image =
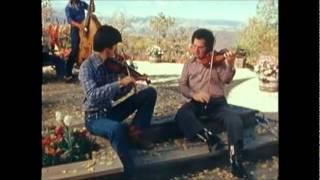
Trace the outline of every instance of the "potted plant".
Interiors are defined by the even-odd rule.
[[[269,56],[261,55],[259,59],[258,63],[254,68],[255,72],[258,73],[259,81],[259,89],[263,91],[274,92],[278,91],[278,71],[279,73],[278,63],[276,60],[277,58],[273,56]]]
[[[149,60],[153,62],[160,62],[161,60],[161,58],[164,53],[163,51],[159,46],[155,45],[150,47],[147,49],[147,55],[149,56]]]

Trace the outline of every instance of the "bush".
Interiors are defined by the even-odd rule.
[[[241,31],[239,39],[237,43],[238,48],[245,49],[248,53],[248,59],[247,63],[252,65],[256,65],[258,57],[262,54],[265,55],[278,56],[278,10],[276,5],[271,1],[265,2],[261,1],[263,2],[257,6],[257,16],[249,20],[248,25]]]

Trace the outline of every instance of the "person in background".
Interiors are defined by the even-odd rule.
[[[65,12],[67,20],[67,21],[71,26],[70,34],[71,38],[71,51],[69,57],[67,61],[66,70],[66,81],[72,81],[74,77],[72,73],[73,67],[75,62],[76,62],[79,52],[79,42],[80,44],[79,30],[82,30],[84,27],[82,23],[85,18],[85,10],[88,10],[89,5],[85,2],[80,0],[70,0],[65,8]],[[93,5],[93,13],[95,9],[95,5]]]
[[[60,80],[65,80],[66,70],[66,65],[65,60],[61,58],[53,53],[54,51],[50,49],[51,45],[50,43],[45,36],[42,39],[42,61],[43,65],[49,65],[47,64],[53,65],[55,66],[56,74],[57,78]]]

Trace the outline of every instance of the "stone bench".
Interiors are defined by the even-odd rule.
[[[182,134],[174,121],[174,115],[169,115],[160,119],[153,119],[151,127],[146,132],[146,136],[157,145],[154,149],[148,151],[131,148],[130,152],[134,159],[135,164],[138,168],[142,168],[150,166],[169,163],[173,163],[195,159],[221,155],[226,154],[227,149],[217,152],[209,152],[207,145],[204,143],[199,141],[195,142],[188,141],[184,139]],[[100,150],[112,151],[114,158],[113,163],[108,165],[106,160],[104,164],[100,164],[101,161],[95,163],[94,168],[90,170],[82,165],[91,161],[79,162],[56,166],[42,169],[42,175],[43,179],[83,179],[103,176],[107,176],[123,172],[123,166],[118,156],[112,149],[108,140],[104,138],[97,137],[99,144],[105,146]],[[244,123],[245,131],[244,137],[245,143],[244,147],[246,151],[254,150],[254,149],[268,145],[272,145],[272,147],[277,147],[278,140],[269,134],[257,135],[254,131],[254,127],[257,125],[256,116],[259,112],[256,110],[231,105],[232,109],[241,116]],[[214,131],[218,132],[223,141],[227,139],[225,131],[217,126],[213,124],[210,126],[215,127]],[[205,116],[202,120],[206,121]]]
[[[148,151],[133,149],[130,151],[137,166],[142,168],[154,165],[169,163],[173,163],[195,159],[221,155],[226,153],[227,149],[217,152],[209,152],[207,144],[199,141],[189,141],[183,138],[183,135],[178,128],[174,120],[174,115],[169,115],[160,119],[155,119],[152,123],[151,128],[146,131],[146,136],[152,141],[156,143],[156,147],[153,149]],[[239,106],[231,105],[232,111],[238,113],[242,119],[244,124],[244,148],[247,152],[261,147],[270,145],[273,147],[277,147],[278,140],[271,133],[267,133],[260,135],[256,134],[255,128],[258,124],[256,120],[259,111]],[[222,140],[227,144],[227,137],[225,130],[213,123],[209,122],[209,124]],[[205,122],[207,121],[206,116],[201,118]]]

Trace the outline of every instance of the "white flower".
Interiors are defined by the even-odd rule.
[[[63,121],[66,126],[70,126],[72,121],[72,116],[68,115],[65,116]]]
[[[260,59],[260,60],[256,66],[254,68],[255,72],[257,72],[260,76],[271,77],[277,77],[278,73],[278,65],[276,61],[275,63],[275,57],[263,56]]]
[[[262,73],[267,76],[269,75],[272,75],[272,71],[273,72],[271,69],[267,69]]]
[[[148,48],[147,50],[147,54],[150,56],[160,56],[164,54],[163,50],[158,46],[156,45],[153,46]]]
[[[73,128],[73,132],[76,132],[80,130],[77,128]]]
[[[55,114],[56,121],[60,124],[61,124],[63,119],[63,115],[60,111],[56,111]]]

